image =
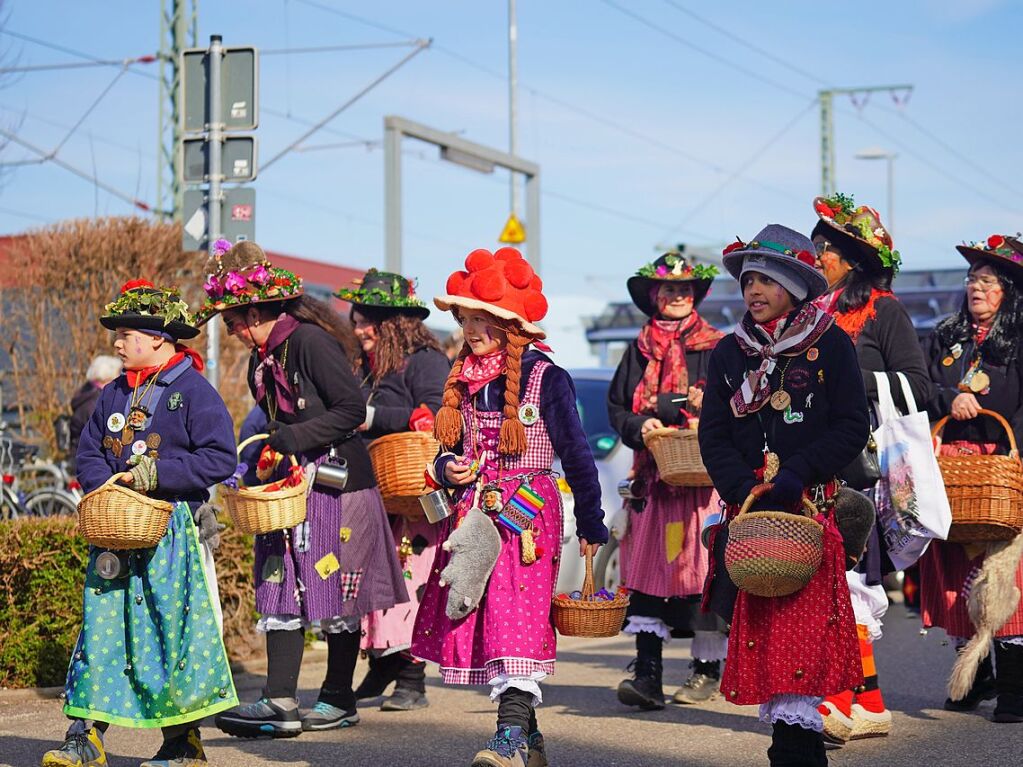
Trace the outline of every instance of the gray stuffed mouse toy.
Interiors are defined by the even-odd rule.
[[[479,604],[501,549],[501,538],[493,521],[478,508],[473,507],[441,546],[451,554],[448,564],[440,574],[440,585],[449,587],[446,615],[452,620],[462,619],[472,612]]]

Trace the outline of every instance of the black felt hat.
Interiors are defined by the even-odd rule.
[[[634,303],[645,314],[652,317],[658,312],[651,296],[653,286],[663,283],[689,282],[693,283],[694,297],[694,306],[698,306],[706,296],[718,271],[717,266],[711,265],[692,264],[684,255],[676,253],[667,253],[641,268],[627,282],[627,288]]]
[[[100,324],[109,329],[128,328],[165,334],[176,340],[192,339],[200,333],[187,307],[176,288],[157,288],[147,280],[133,280],[123,285],[117,299],[105,306],[106,314],[100,318]]]
[[[430,314],[429,308],[416,296],[413,282],[398,274],[370,269],[361,279],[356,281],[356,288],[341,288],[333,294],[356,307],[365,307],[371,309],[407,314],[424,319]]]

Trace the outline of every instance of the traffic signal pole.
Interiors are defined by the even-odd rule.
[[[212,254],[216,242],[222,235],[222,157],[224,126],[221,111],[221,69],[223,50],[221,35],[212,35],[210,39],[209,55],[208,110],[209,119],[208,132],[209,171],[208,188],[208,250]],[[220,323],[214,317],[207,325],[206,377],[215,390],[219,384],[219,367]]]

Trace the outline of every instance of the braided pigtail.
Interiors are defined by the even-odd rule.
[[[523,455],[527,448],[526,432],[518,414],[520,401],[521,379],[521,358],[532,339],[528,336],[524,335],[517,325],[506,327],[507,339],[506,382],[504,397],[503,419],[499,436],[498,453],[505,455]]]
[[[463,419],[460,411],[464,386],[458,380],[465,359],[471,351],[468,343],[463,342],[462,347],[446,381],[443,394],[442,405],[435,417],[434,430],[434,435],[446,449],[455,449],[459,444],[463,434]]]

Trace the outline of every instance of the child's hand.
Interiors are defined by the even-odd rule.
[[[579,550],[580,557],[585,557],[588,552],[591,556],[595,557],[602,543],[589,543],[585,538],[580,538],[579,543],[580,543]]]
[[[452,485],[462,486],[470,484],[476,480],[478,472],[478,466],[475,462],[467,463],[459,463],[458,460],[452,460],[446,464],[444,471],[447,482]]]

